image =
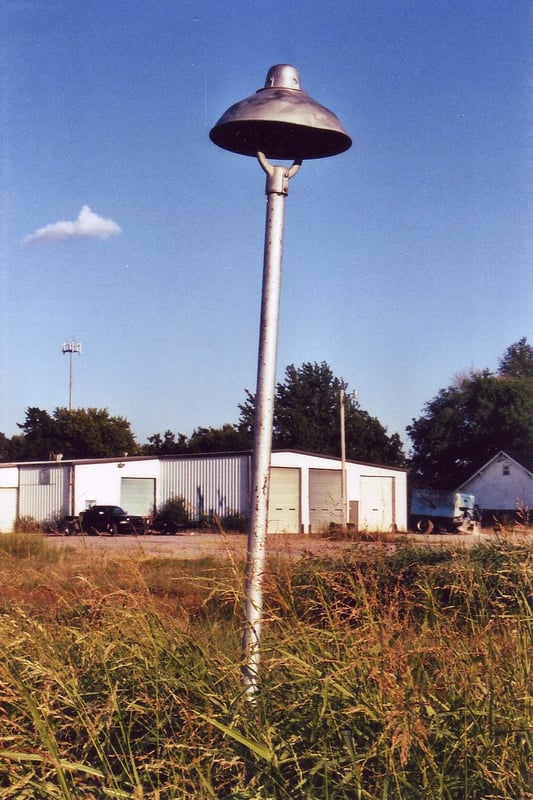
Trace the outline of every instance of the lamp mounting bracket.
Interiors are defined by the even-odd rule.
[[[293,177],[299,170],[301,166],[302,160],[297,160],[289,167],[271,164],[267,159],[264,153],[257,151],[257,158],[260,164],[267,176],[266,187],[266,194],[277,194],[288,195],[288,185],[289,179]]]

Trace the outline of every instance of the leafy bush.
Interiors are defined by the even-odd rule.
[[[173,496],[167,500],[158,515],[158,520],[165,523],[180,526],[186,525],[190,520],[190,510],[185,498],[178,496]]]
[[[232,512],[230,511],[220,519],[222,528],[225,532],[246,532],[248,528],[248,518],[246,514],[239,512]]]

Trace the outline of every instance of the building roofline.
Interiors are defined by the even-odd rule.
[[[320,453],[299,450],[291,448],[272,449],[272,453],[293,453],[299,455],[330,459],[336,461],[341,462],[341,457]],[[365,466],[396,470],[404,472],[408,472],[410,468],[404,467],[400,467],[388,465],[382,463],[370,462],[352,459],[346,459],[346,463],[355,464]]]
[[[61,459],[13,462],[0,462],[0,468],[47,467],[55,467],[63,465],[82,465],[126,462],[182,460],[188,459],[213,458],[221,458],[231,456],[251,456],[253,450],[226,451],[153,455],[139,455],[116,457],[75,459]],[[291,453],[296,455],[326,459],[341,463],[341,458],[337,456],[300,450],[292,448],[277,448],[272,450],[272,454]],[[378,468],[389,469],[408,473],[409,468],[351,459],[346,459],[346,463]]]
[[[96,463],[107,463],[140,461],[153,460],[157,460],[158,456],[150,456],[141,455],[137,456],[110,457],[102,458],[72,459],[56,459],[29,461],[5,462],[0,462],[0,468],[9,467],[16,467],[35,466],[48,467],[66,465],[76,465]]]

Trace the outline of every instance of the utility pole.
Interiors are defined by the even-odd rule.
[[[342,532],[345,533],[347,529],[347,511],[346,496],[347,492],[346,469],[346,457],[345,434],[345,403],[346,397],[344,389],[340,389],[339,397],[340,409],[340,424],[341,446],[341,497],[342,519]]]
[[[347,398],[345,390],[341,388],[339,392],[340,428],[341,446],[341,495],[342,517],[342,531],[346,532],[348,523],[347,490],[346,457],[345,415],[345,411],[346,399],[351,404],[352,400],[358,400],[358,391],[353,391]]]
[[[73,379],[73,362],[72,358],[73,354],[81,355],[81,343],[76,343],[72,341],[70,342],[62,344],[62,353],[64,354],[68,353],[70,358],[69,371],[69,411],[73,410],[72,409],[72,401]]]

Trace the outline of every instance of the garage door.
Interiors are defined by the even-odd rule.
[[[395,520],[394,499],[394,477],[361,476],[360,487],[359,528],[371,531],[387,532],[391,530]]]
[[[270,471],[270,484],[268,518],[268,533],[298,533],[300,529],[300,469],[294,468],[272,467]]]
[[[309,502],[310,528],[311,532],[318,532],[325,531],[331,523],[336,524],[342,524],[342,502],[341,498],[342,478],[342,470],[309,469]]]
[[[151,478],[122,478],[121,483],[121,506],[128,513],[134,515],[148,516],[154,513],[155,501],[155,479]]]
[[[12,532],[14,530],[17,513],[17,488],[6,488],[2,487],[0,490],[0,533]]]

